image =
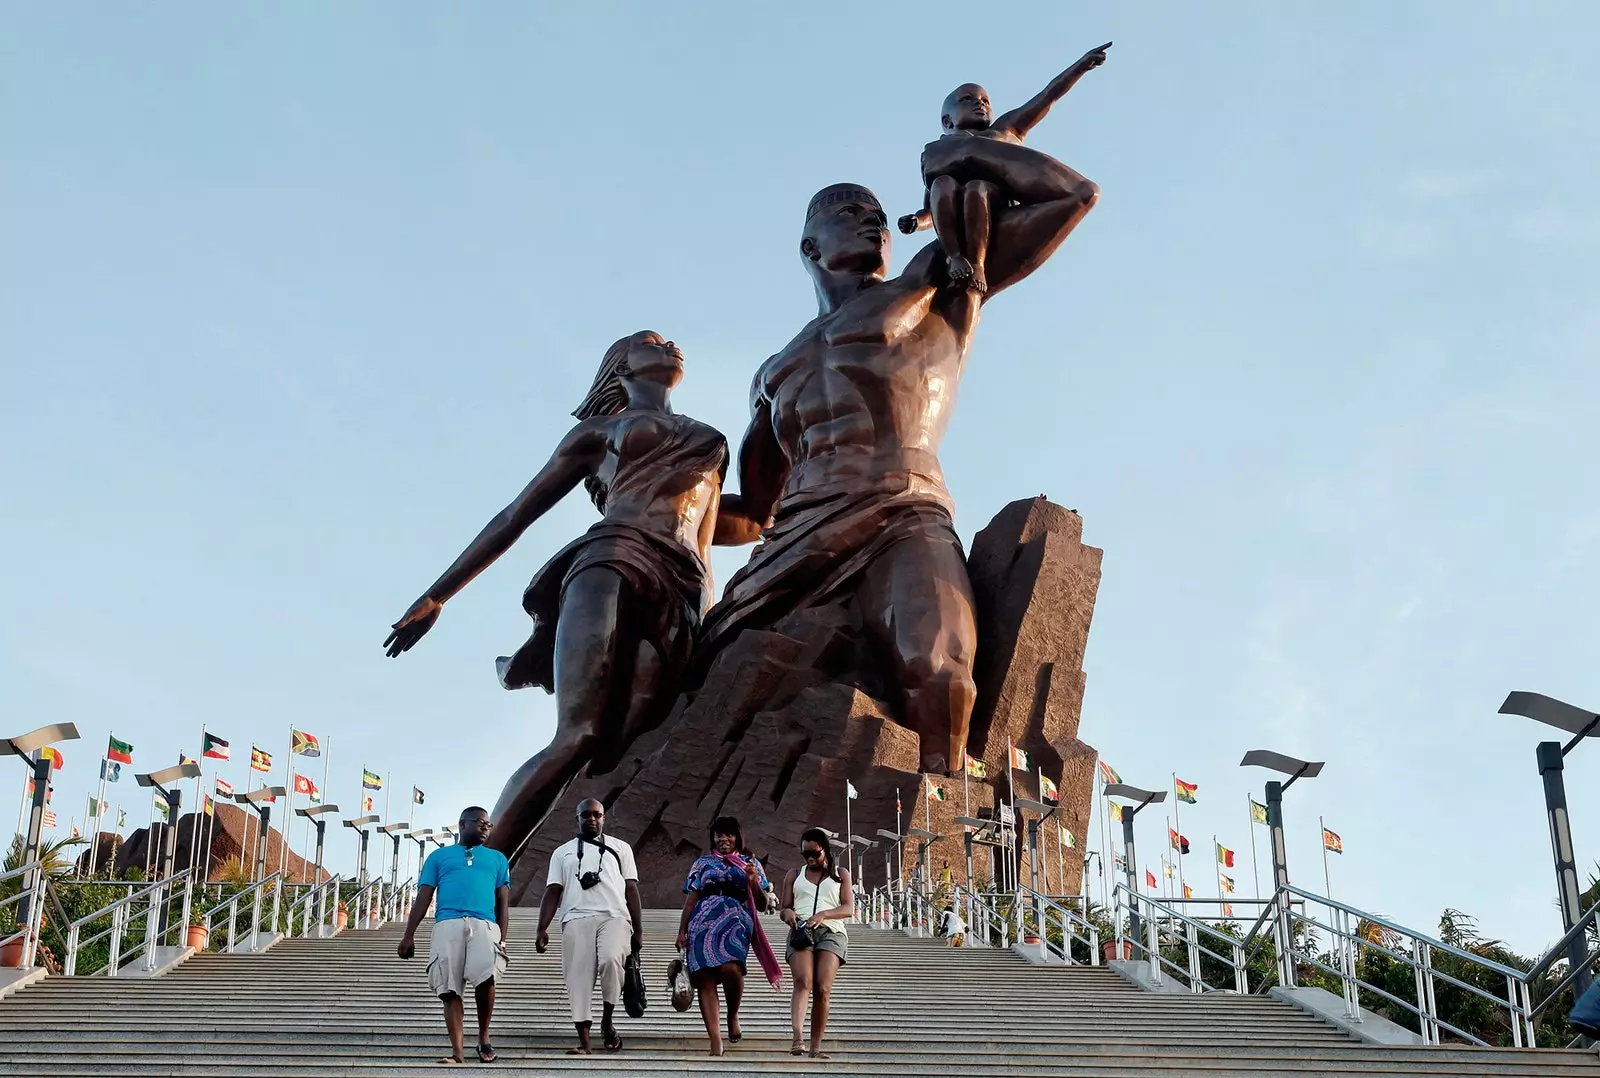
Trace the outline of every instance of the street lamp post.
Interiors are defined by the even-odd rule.
[[[390,889],[395,892],[398,888],[398,872],[400,844],[403,833],[410,829],[410,822],[398,822],[379,827],[380,831],[390,836],[392,840],[392,848]]]
[[[1240,766],[1260,766],[1289,776],[1288,782],[1269,780],[1265,785],[1270,845],[1273,864],[1274,894],[1276,898],[1289,883],[1286,864],[1286,850],[1282,806],[1282,794],[1300,778],[1316,778],[1326,764],[1322,761],[1310,762],[1267,750],[1251,750],[1242,758]],[[1289,916],[1289,902],[1284,900],[1278,913],[1276,939],[1280,986],[1288,988],[1296,987],[1295,968],[1291,952],[1292,932]]]
[[[1014,804],[1017,809],[1038,814],[1035,818],[1027,819],[1027,837],[1030,866],[1030,886],[1036,892],[1040,892],[1039,882],[1040,870],[1039,861],[1040,857],[1039,834],[1041,825],[1058,807],[1043,802],[1024,798],[1016,798]]]
[[[74,723],[61,723],[41,727],[13,738],[0,740],[0,755],[17,755],[30,770],[34,783],[33,796],[25,829],[21,864],[27,865],[37,859],[42,835],[43,816],[47,800],[52,761],[47,758],[29,759],[32,754],[45,747],[60,741],[77,740],[79,735]],[[37,886],[36,869],[29,869],[21,879],[17,918],[19,925],[27,924],[32,890]]]
[[[1516,691],[1510,693],[1499,709],[1499,713],[1530,718],[1573,735],[1564,746],[1558,741],[1540,742],[1536,749],[1536,759],[1543,782],[1564,931],[1570,932],[1582,914],[1580,891],[1564,782],[1564,758],[1587,737],[1600,737],[1600,715],[1538,693]],[[1569,960],[1574,973],[1574,996],[1581,996],[1593,982],[1593,972],[1584,965],[1588,958],[1586,942],[1581,932],[1569,942]]]
[[[197,763],[190,762],[171,766],[154,772],[134,775],[140,787],[153,788],[163,799],[166,806],[166,825],[164,830],[159,875],[161,881],[169,880],[174,871],[177,830],[181,808],[181,791],[178,785],[182,780],[201,777],[201,769]],[[170,904],[164,887],[160,895],[160,912],[158,933],[164,938],[169,926]],[[192,828],[191,839],[195,835]]]
[[[246,793],[234,793],[234,800],[241,805],[247,805],[255,810],[259,819],[256,855],[251,877],[252,883],[265,879],[268,849],[268,833],[272,803],[277,797],[286,795],[286,788],[282,786],[260,786]]]
[[[1123,783],[1114,783],[1105,785],[1103,796],[1119,798],[1138,803],[1131,806],[1123,805],[1122,812],[1125,853],[1125,876],[1130,899],[1130,923],[1129,934],[1138,953],[1146,952],[1142,934],[1142,921],[1138,905],[1137,869],[1134,824],[1137,814],[1149,805],[1164,803],[1167,791],[1149,791]],[[1155,956],[1149,956],[1152,962],[1159,961]]]
[[[379,817],[373,813],[353,819],[343,821],[343,825],[356,831],[359,837],[357,872],[357,887],[364,887],[368,881],[368,848],[369,834],[367,826],[378,821]]]
[[[327,814],[338,812],[338,805],[319,805],[295,810],[297,814],[310,820],[316,831],[315,860],[311,883],[320,884],[323,864],[326,821],[323,817]]]
[[[407,832],[406,837],[417,843],[419,850],[418,859],[419,879],[421,866],[426,857],[428,838],[434,834],[434,828],[424,828]]]

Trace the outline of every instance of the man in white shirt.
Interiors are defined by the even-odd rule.
[[[615,1007],[621,1002],[626,958],[639,952],[642,942],[642,918],[637,869],[630,845],[604,834],[604,806],[591,798],[577,808],[578,837],[556,849],[552,855],[541,907],[536,947],[541,954],[549,948],[549,927],[559,909],[562,929],[564,976],[579,1044],[567,1054],[591,1054],[592,990],[598,973],[601,982],[603,1003],[602,1032],[604,1049],[614,1052],[623,1046],[614,1026]]]

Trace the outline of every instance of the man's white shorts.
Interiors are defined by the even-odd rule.
[[[464,996],[468,987],[474,988],[503,974],[507,965],[506,953],[500,942],[500,932],[496,922],[464,917],[435,922],[430,935],[428,977],[431,990],[438,996],[453,995]]]

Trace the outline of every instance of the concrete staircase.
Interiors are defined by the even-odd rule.
[[[645,964],[651,1003],[646,1018],[618,1022],[626,1045],[621,1053],[568,1058],[572,1037],[560,975],[559,940],[543,957],[534,952],[535,911],[513,911],[510,970],[500,987],[494,1025],[499,1063],[473,1070],[648,1076],[814,1073],[955,1077],[962,1075],[1166,1076],[1387,1075],[1512,1075],[1600,1078],[1600,1054],[1589,1052],[1366,1047],[1293,1007],[1261,998],[1146,994],[1106,969],[1033,967],[1008,952],[948,949],[938,942],[852,927],[851,960],[836,984],[825,1062],[788,1056],[788,995],[773,992],[758,974],[747,983],[742,1043],[711,1061],[697,1009],[681,1015],[670,1008],[664,977],[678,918],[675,911],[648,912]],[[330,940],[287,940],[260,955],[200,955],[155,981],[51,978],[0,1002],[0,1075],[373,1076],[436,1072],[446,1046],[439,1004],[426,992],[424,939],[417,959],[403,964],[393,954],[401,928],[392,924],[375,932],[349,932]],[[781,941],[781,925],[769,921],[771,938]],[[468,1002],[468,1044],[475,1025]]]

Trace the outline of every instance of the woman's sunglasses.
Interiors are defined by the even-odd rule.
[[[809,849],[803,848],[801,852],[804,858],[809,860],[823,857],[823,850],[813,848]]]

